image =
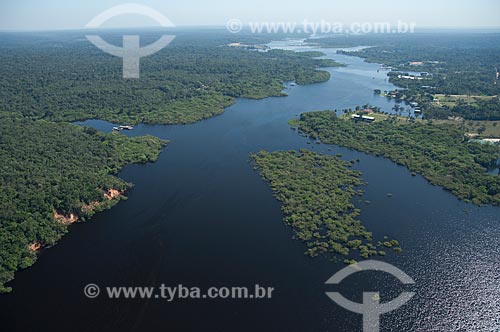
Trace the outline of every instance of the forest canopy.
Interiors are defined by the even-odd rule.
[[[371,46],[354,52],[346,51],[338,51],[343,54],[359,56],[370,62],[379,63],[392,68],[388,80],[398,87],[406,102],[418,102],[426,118],[445,119],[449,117],[461,117],[468,120],[500,120],[500,102],[498,98],[500,91],[500,84],[497,74],[500,67],[500,34],[496,33],[481,34],[477,33],[451,33],[421,33],[398,35],[379,34],[352,36],[348,38],[334,37],[310,40],[326,47],[339,47],[343,45],[356,46],[360,45]],[[464,100],[475,98],[475,102],[464,102],[453,105],[440,105],[434,102],[436,94],[449,95],[457,95]],[[417,76],[419,79],[409,79],[410,76]]]
[[[372,233],[368,231],[358,219],[360,212],[352,203],[353,197],[362,193],[357,188],[364,185],[360,172],[351,169],[352,164],[334,156],[321,155],[304,149],[299,151],[284,151],[271,153],[264,151],[252,155],[256,168],[271,187],[276,198],[282,202],[282,209],[285,215],[285,223],[292,227],[296,237],[306,243],[308,247],[306,254],[312,257],[329,253],[334,260],[339,255],[344,256],[368,258],[374,255],[385,255],[384,251],[376,248],[385,245],[381,242],[372,244]],[[395,251],[400,251],[398,240],[393,240],[386,243],[386,247],[394,247]],[[346,258],[345,263],[353,263],[351,259]]]
[[[299,119],[290,121],[292,126],[297,126],[300,132],[310,137],[319,139],[324,143],[342,146],[376,155],[385,157],[397,163],[407,167],[410,171],[420,174],[433,184],[441,186],[450,191],[459,198],[479,205],[490,204],[500,206],[500,177],[488,174],[488,168],[495,166],[500,155],[500,147],[496,145],[475,143],[467,140],[464,131],[456,126],[447,124],[435,124],[424,122],[402,122],[396,117],[390,117],[386,120],[369,124],[362,122],[353,121],[346,117],[340,118],[332,111],[303,113]]]
[[[314,58],[316,54],[277,50],[259,51],[226,46],[232,40],[216,35],[198,36],[194,40],[192,34],[180,34],[172,44],[154,55],[142,58],[140,68],[140,80],[122,79],[122,59],[105,53],[93,46],[80,34],[54,34],[53,39],[39,41],[28,35],[11,33],[2,35],[5,46],[0,54],[0,86],[0,112],[14,113],[28,118],[70,122],[91,119],[100,119],[116,123],[186,124],[191,123],[219,114],[237,98],[260,98],[282,95],[284,81],[296,81],[299,85],[327,81],[330,77],[329,73],[317,68],[338,65],[332,60]],[[105,32],[103,38],[119,44],[115,34]],[[157,34],[145,35],[144,43],[154,40]],[[269,42],[242,36],[248,42]]]
[[[23,33],[1,32],[0,71],[0,178],[2,190],[0,194],[0,293],[11,290],[4,284],[13,279],[15,271],[32,265],[36,258],[36,249],[54,244],[67,230],[68,223],[89,218],[95,213],[116,203],[131,185],[115,176],[124,165],[132,163],[143,163],[156,160],[165,142],[153,137],[128,138],[118,133],[103,134],[91,128],[81,128],[68,122],[90,119],[100,119],[128,125],[137,123],[174,124],[192,123],[219,114],[237,98],[260,98],[282,95],[283,83],[289,81],[305,84],[326,81],[331,77],[329,73],[317,68],[338,65],[331,60],[315,59],[321,54],[273,50],[261,52],[229,47],[235,35],[218,31],[196,32],[179,30],[173,43],[157,54],[141,59],[141,77],[137,80],[122,79],[122,59],[106,54],[87,41],[82,32]],[[142,31],[141,42],[147,44],[157,39],[163,32]],[[260,44],[270,42],[267,38],[242,35],[240,41],[250,44]],[[109,42],[119,45],[122,32],[102,33]]]
[[[32,265],[37,257],[33,248],[54,244],[67,230],[67,223],[56,221],[55,214],[67,217],[72,214],[82,220],[91,217],[94,213],[111,206],[117,202],[120,197],[112,199],[106,197],[106,193],[111,189],[122,192],[130,188],[130,184],[114,175],[126,164],[135,163],[143,163],[156,160],[165,142],[151,136],[130,138],[118,133],[104,134],[92,129],[64,123],[57,124],[41,120],[36,121],[25,119],[17,120],[3,119],[0,123],[0,210],[0,293],[10,290],[3,285],[12,279],[16,270]]]

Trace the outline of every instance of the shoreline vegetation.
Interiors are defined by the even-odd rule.
[[[352,258],[365,259],[375,255],[386,256],[385,248],[391,248],[396,252],[400,252],[399,242],[395,240],[389,241],[385,236],[383,241],[373,244],[372,233],[367,230],[358,219],[360,212],[352,203],[353,197],[362,195],[362,190],[356,188],[365,184],[361,178],[361,173],[351,169],[353,162],[346,162],[337,157],[322,155],[304,149],[299,151],[288,151],[272,152],[262,151],[251,156],[256,170],[258,170],[262,178],[269,183],[274,196],[282,203],[282,210],[284,214],[284,222],[293,229],[294,237],[306,243],[308,248],[305,254],[314,257],[324,254],[328,254],[332,260],[338,260],[338,256],[344,256],[346,265],[357,262]]]
[[[126,199],[125,193],[133,186],[115,175],[126,165],[141,163],[154,162],[168,142],[151,136],[129,138],[119,133],[104,134],[92,128],[63,123],[54,123],[42,120],[13,119],[4,119],[0,124],[0,154],[2,159],[0,180],[2,188],[0,195],[0,293],[12,291],[4,284],[14,278],[14,273],[35,263],[38,250],[54,245],[68,230],[68,226],[76,222],[89,220],[95,213],[111,208],[121,200]]]
[[[294,81],[298,84],[308,84],[324,82],[330,79],[330,73],[320,68],[343,66],[333,60],[316,58],[324,54],[316,52],[298,52],[272,49],[265,52],[230,47],[218,37],[207,35],[203,41],[190,38],[178,38],[166,49],[141,61],[141,76],[139,80],[123,80],[121,76],[122,62],[90,47],[83,37],[81,42],[61,41],[66,47],[55,50],[51,41],[46,42],[31,40],[29,35],[13,34],[6,34],[6,49],[1,55],[0,69],[4,74],[0,79],[0,117],[10,116],[19,118],[42,119],[55,122],[72,122],[97,119],[115,123],[126,123],[132,125],[140,123],[173,125],[194,123],[220,114],[238,98],[259,99],[284,95],[283,90],[284,82]],[[37,48],[25,48],[22,43],[36,43]],[[242,43],[254,44],[246,41],[247,37],[242,37]],[[265,44],[271,40],[260,40]]]
[[[500,84],[498,84],[498,75],[500,44],[500,34],[481,35],[476,33],[454,34],[437,34],[431,35],[415,33],[403,36],[393,35],[352,36],[348,38],[326,38],[310,40],[324,47],[338,47],[347,43],[352,46],[361,45],[372,45],[357,51],[337,51],[341,54],[360,57],[371,63],[383,64],[382,69],[389,69],[388,80],[399,88],[395,91],[391,91],[383,95],[393,95],[398,103],[418,103],[420,109],[427,119],[437,119],[441,120],[456,119],[475,121],[500,121]]]
[[[122,62],[91,47],[79,34],[55,34],[47,38],[27,34],[7,33],[2,36],[4,49],[1,55],[0,70],[5,74],[0,77],[0,159],[2,191],[0,198],[0,293],[12,291],[4,285],[14,278],[15,271],[34,265],[39,250],[54,245],[68,230],[68,226],[76,222],[88,220],[96,213],[109,208],[126,198],[125,194],[133,185],[115,176],[122,167],[128,164],[154,162],[167,142],[151,136],[130,138],[117,133],[103,134],[92,128],[74,126],[70,122],[98,119],[114,123],[127,123],[131,125],[140,123],[169,125],[194,123],[220,114],[238,98],[260,99],[275,96],[283,96],[284,82],[293,81],[299,84],[319,83],[330,79],[330,73],[319,68],[341,66],[333,60],[315,58],[323,55],[316,52],[297,53],[292,51],[274,50],[260,52],[223,46],[234,36],[205,35],[200,38],[186,31],[168,49],[141,60],[141,80],[122,80]],[[271,42],[264,38],[242,37],[244,42],[258,44]],[[54,48],[55,41],[64,47]],[[108,38],[115,37],[111,31]]]
[[[290,125],[297,128],[301,134],[328,144],[339,145],[378,156],[382,156],[408,168],[414,175],[420,174],[432,184],[440,186],[447,190],[460,199],[480,206],[488,204],[500,206],[500,176],[495,176],[487,173],[488,169],[496,165],[500,154],[500,147],[492,144],[482,144],[468,140],[463,129],[449,124],[436,124],[431,121],[426,122],[406,121],[396,116],[389,116],[373,123],[367,123],[351,120],[349,116],[338,117],[334,111],[321,111],[301,114],[300,119],[290,120]]]

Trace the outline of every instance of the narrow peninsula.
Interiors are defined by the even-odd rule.
[[[262,176],[270,185],[275,196],[283,204],[282,209],[285,215],[285,223],[293,228],[295,237],[305,242],[308,248],[306,254],[313,257],[323,254],[329,254],[335,261],[339,256],[346,256],[344,262],[349,263],[356,262],[352,258],[368,258],[374,255],[386,255],[385,251],[377,247],[392,247],[396,252],[401,251],[398,241],[394,240],[373,244],[372,233],[368,231],[358,219],[360,212],[352,203],[352,199],[358,195],[362,195],[362,190],[356,189],[364,184],[360,172],[351,169],[352,163],[344,161],[337,157],[322,155],[304,149],[299,151],[268,152],[262,151],[252,156],[256,167]]]

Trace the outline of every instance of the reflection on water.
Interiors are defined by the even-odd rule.
[[[272,151],[305,148],[328,154],[341,154],[345,160],[361,159],[356,165],[368,183],[365,196],[357,204],[362,210],[361,219],[377,238],[387,237],[399,239],[404,250],[401,255],[389,254],[385,260],[399,267],[417,282],[413,289],[418,294],[408,305],[382,318],[382,328],[387,331],[499,331],[500,208],[477,207],[459,201],[447,192],[387,160],[342,148],[307,144],[307,140],[288,128],[287,121],[305,111],[348,108],[368,103],[390,112],[394,103],[373,94],[374,89],[389,90],[394,88],[386,79],[386,72],[358,58],[336,54],[336,49],[321,49],[328,57],[347,64],[345,68],[331,68],[332,79],[328,82],[306,86],[287,86],[288,97],[259,100],[239,100],[222,115],[193,125],[177,126],[156,126],[140,125],[126,135],[155,135],[172,141],[156,164],[127,166],[119,176],[136,184],[128,199],[111,210],[99,214],[90,222],[78,225],[55,247],[44,252],[35,266],[18,274],[13,284],[14,293],[3,297],[0,302],[3,324],[10,330],[45,330],[112,331],[116,330],[161,331],[168,329],[177,331],[208,330],[231,331],[361,331],[361,317],[337,306],[325,296],[325,281],[344,266],[323,258],[311,259],[303,255],[306,248],[300,241],[292,240],[292,233],[283,223],[279,204],[249,162],[249,154],[264,149]],[[139,300],[112,301],[100,298],[91,301],[83,298],[82,287],[91,282],[103,285],[156,285],[162,283],[203,287],[267,285],[276,287],[275,297],[269,301],[186,301],[179,303]],[[343,283],[339,289],[345,296],[360,302],[362,291],[381,290],[383,301],[398,295],[405,288],[385,275],[361,273]],[[274,47],[305,50],[300,41],[284,41],[270,44]],[[109,133],[114,125],[100,121],[88,121],[83,123]]]

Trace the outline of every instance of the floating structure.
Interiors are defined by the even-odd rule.
[[[113,130],[116,131],[129,130],[133,130],[134,128],[133,126],[123,125],[117,127],[113,127]]]

